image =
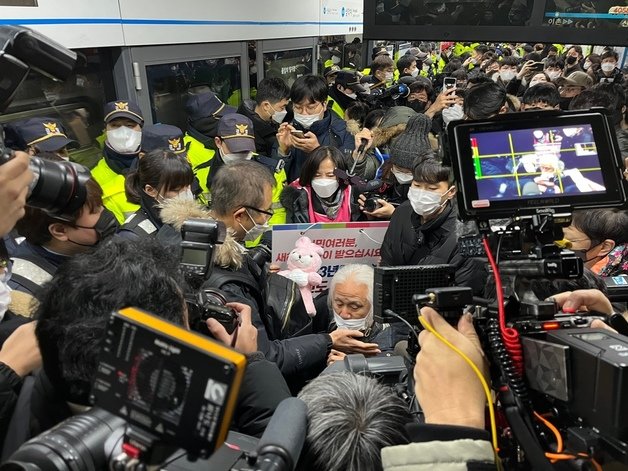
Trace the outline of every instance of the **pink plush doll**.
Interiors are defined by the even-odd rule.
[[[278,274],[288,278],[295,282],[299,286],[303,301],[307,312],[312,317],[316,315],[316,309],[314,305],[311,290],[322,283],[322,278],[317,272],[322,265],[321,255],[323,255],[323,250],[319,245],[315,244],[307,237],[300,237],[295,244],[295,248],[290,252],[287,262],[288,270],[279,271]]]

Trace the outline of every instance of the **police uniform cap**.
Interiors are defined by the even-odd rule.
[[[252,121],[246,116],[236,113],[232,113],[222,117],[218,123],[217,135],[226,142],[230,152],[234,153],[245,152],[255,152],[254,130]]]
[[[205,92],[199,94],[193,95],[189,98],[186,104],[186,111],[190,120],[194,121],[200,119],[212,116],[218,119],[228,114],[235,113],[236,109],[223,103],[213,92]]]
[[[119,118],[127,118],[143,127],[144,120],[139,106],[134,102],[127,100],[116,100],[106,104],[104,108],[104,122],[108,123],[113,120]]]
[[[145,153],[157,149],[168,150],[176,154],[185,154],[187,150],[183,139],[184,135],[182,130],[175,126],[164,124],[157,124],[153,125],[147,125],[142,132],[142,149]]]
[[[23,143],[27,146],[36,146],[41,150],[47,152],[55,152],[67,146],[78,147],[78,143],[68,137],[64,128],[58,120],[52,118],[40,117],[36,117],[11,123],[10,125]]]

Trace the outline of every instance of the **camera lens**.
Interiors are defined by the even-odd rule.
[[[125,429],[125,421],[100,409],[94,408],[88,412],[71,418],[63,422],[48,432],[33,439],[23,445],[0,467],[0,471],[69,470],[107,469],[110,453],[114,450],[107,450],[105,445],[113,435],[118,435],[121,439]]]
[[[218,290],[210,288],[205,288],[204,290],[205,300],[210,303],[215,305],[224,306],[227,302],[225,296]]]
[[[84,205],[86,197],[86,183],[91,176],[89,170],[84,166],[69,162],[55,162],[36,157],[31,157],[30,168],[34,175],[26,205],[44,210],[49,214],[62,219],[69,217]]]

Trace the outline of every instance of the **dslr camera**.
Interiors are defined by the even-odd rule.
[[[239,318],[236,311],[226,306],[226,300],[224,295],[220,290],[204,286],[205,281],[209,278],[213,264],[214,247],[218,244],[223,244],[226,234],[226,228],[222,222],[209,219],[189,219],[184,222],[181,231],[181,259],[180,266],[188,284],[193,289],[185,294],[190,325],[192,329],[206,335],[211,335],[206,325],[206,321],[210,318],[214,318],[223,325],[229,334],[233,333],[239,323]]]
[[[8,26],[0,26],[0,68],[3,80],[0,86],[0,112],[4,111],[10,104],[17,90],[26,78],[29,71],[33,70],[58,81],[64,80],[70,76],[77,60],[77,54],[46,37],[27,28]],[[27,205],[41,209],[58,219],[66,219],[83,206],[86,198],[86,183],[90,176],[89,170],[84,166],[69,162],[55,162],[31,156],[30,168],[34,176],[28,192]],[[0,126],[0,166],[13,158],[13,152],[4,146],[4,130]]]

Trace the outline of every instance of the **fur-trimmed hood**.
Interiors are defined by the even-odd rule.
[[[382,128],[378,127],[373,130],[373,146],[379,147],[389,143],[395,138],[405,131],[407,123],[402,123],[394,126]]]
[[[164,224],[168,225],[180,232],[184,222],[189,219],[214,219],[207,208],[201,206],[194,201],[185,201],[177,198],[173,198],[165,201],[161,208],[160,216]],[[231,269],[237,269],[241,268],[243,261],[243,256],[246,251],[246,249],[234,239],[232,230],[228,228],[224,243],[216,246],[214,256],[214,264],[222,268]]]

